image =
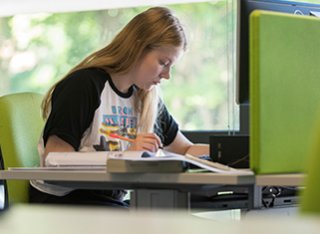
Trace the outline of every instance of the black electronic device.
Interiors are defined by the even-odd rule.
[[[212,135],[209,140],[210,146],[210,156],[213,161],[236,168],[249,168],[249,135]]]
[[[271,0],[238,0],[237,3],[237,57],[236,62],[237,72],[236,70],[237,78],[237,92],[236,96],[238,104],[248,104],[249,102],[249,45],[249,16],[252,11],[257,9],[260,10],[265,10],[300,15],[312,16],[312,17],[316,16],[319,17],[320,13],[320,4],[297,2],[293,1]]]

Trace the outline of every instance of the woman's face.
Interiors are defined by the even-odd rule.
[[[144,90],[150,90],[156,85],[160,84],[161,79],[169,79],[171,70],[172,67],[175,63],[181,56],[183,51],[181,47],[167,46],[163,46],[165,47],[160,47],[150,51],[139,60],[135,68],[134,75],[134,84],[140,88]]]

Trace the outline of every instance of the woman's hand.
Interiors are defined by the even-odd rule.
[[[158,148],[162,146],[160,138],[155,134],[153,133],[140,133],[142,134],[138,134],[135,140],[128,149],[128,150],[137,151],[141,151],[145,150],[151,152],[157,152]]]

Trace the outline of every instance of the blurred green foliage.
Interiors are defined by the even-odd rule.
[[[238,128],[237,108],[234,103],[234,82],[235,8],[232,0],[173,5],[168,6],[174,10],[186,28],[189,41],[189,48],[187,52],[174,68],[171,79],[162,83],[163,97],[169,109],[184,130],[222,130]],[[60,79],[65,73],[90,53],[106,45],[121,28],[134,16],[148,7],[138,7],[130,8],[81,12],[46,14],[18,15],[0,19],[0,95],[23,91],[33,91],[45,93],[53,83]],[[236,123],[235,127],[229,124]]]

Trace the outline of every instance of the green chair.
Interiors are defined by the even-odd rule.
[[[37,148],[38,141],[43,127],[43,122],[40,111],[40,107],[43,96],[40,94],[27,92],[25,93],[19,93],[11,94],[0,97],[0,157],[1,169],[7,169],[10,167],[30,167],[39,165],[39,158]],[[9,180],[7,181],[3,181],[5,193],[5,209],[12,203],[24,203],[28,202],[29,192],[29,181],[21,181]]]
[[[312,146],[308,160],[306,171],[307,177],[305,183],[305,189],[301,193],[301,205],[300,209],[303,214],[308,214],[313,215],[315,214],[320,215],[320,204],[319,200],[320,196],[320,158],[320,125],[319,123],[315,130],[315,134],[313,138],[314,142],[313,141]]]

